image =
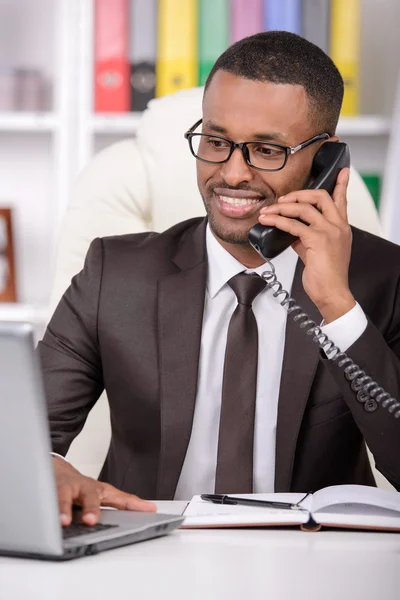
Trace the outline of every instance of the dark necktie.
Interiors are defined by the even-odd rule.
[[[224,367],[221,410],[218,446],[215,492],[224,494],[233,493],[251,493],[253,485],[253,452],[256,394],[258,346],[258,334],[257,323],[252,308],[252,303],[257,295],[265,288],[266,282],[257,275],[240,273],[227,282],[237,296],[238,304],[230,320],[228,331]]]

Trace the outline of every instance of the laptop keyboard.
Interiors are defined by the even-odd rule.
[[[96,533],[107,530],[113,528],[118,527],[118,525],[106,524],[97,524],[93,526],[88,526],[82,523],[72,523],[71,525],[62,528],[63,536],[63,540],[68,539],[72,537],[94,533]]]

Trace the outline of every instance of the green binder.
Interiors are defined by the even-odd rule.
[[[229,0],[199,0],[199,17],[198,21],[199,33],[198,37],[199,43],[198,51],[199,69],[199,86],[204,85],[209,74],[217,58],[225,51],[229,44],[230,19]]]
[[[372,173],[361,173],[362,178],[368,189],[372,197],[377,208],[379,208],[380,195],[381,191],[381,179],[380,175]]]

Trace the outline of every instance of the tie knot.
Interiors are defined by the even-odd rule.
[[[239,304],[251,306],[256,296],[266,287],[266,281],[257,274],[247,274],[242,272],[231,278],[227,283],[235,293]]]

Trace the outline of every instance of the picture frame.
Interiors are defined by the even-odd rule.
[[[16,280],[14,242],[13,235],[12,208],[0,208],[0,302],[17,302]]]

